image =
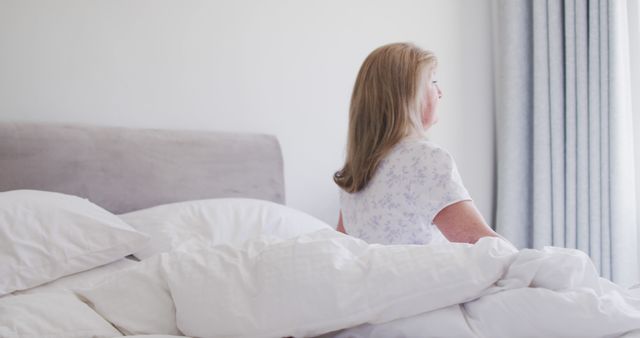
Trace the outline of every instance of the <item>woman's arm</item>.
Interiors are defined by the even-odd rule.
[[[342,215],[341,211],[340,209],[339,215],[338,226],[337,224],[336,230],[345,234],[346,234],[346,231],[344,227]]]
[[[472,201],[461,201],[448,206],[441,210],[435,217],[433,222],[440,230],[447,239],[452,242],[471,243],[477,242],[480,238],[489,236],[502,238],[488,226],[484,219]]]

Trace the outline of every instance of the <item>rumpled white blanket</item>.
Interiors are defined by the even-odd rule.
[[[344,337],[384,337],[417,334],[421,336],[516,337],[614,337],[640,328],[640,293],[633,293],[599,277],[588,257],[580,251],[556,248],[518,251],[507,242],[494,238],[484,238],[474,245],[446,243],[422,246],[414,245],[381,246],[369,244],[330,230],[321,231],[284,241],[255,241],[240,249],[227,246],[208,247],[195,244],[142,262],[140,267],[122,273],[92,289],[80,291],[79,295],[119,329],[132,334],[169,334],[178,331],[192,337],[257,337],[312,336],[340,329],[356,327],[339,333]],[[128,289],[126,299],[116,296],[122,293]]]

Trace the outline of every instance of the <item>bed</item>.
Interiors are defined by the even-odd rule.
[[[499,239],[483,239],[475,245],[454,244],[391,246],[372,245],[336,232],[328,225],[307,214],[285,206],[283,163],[277,138],[268,135],[26,123],[0,123],[0,337],[99,337],[139,336],[148,337],[341,337],[506,337],[525,336],[636,337],[640,335],[640,290],[626,290],[597,276],[587,256],[577,251],[557,248],[518,251]]]
[[[282,157],[278,140],[272,135],[202,131],[143,129],[69,124],[31,123],[0,123],[0,192],[24,189],[57,192],[88,199],[112,213],[119,214],[174,202],[238,197],[262,200],[281,204],[285,203],[285,195]],[[14,293],[29,293],[91,285],[105,275],[136,264],[133,260],[120,259],[83,274],[74,274],[62,283],[50,283]],[[1,337],[19,334],[6,327],[0,330]],[[23,335],[29,334],[27,322],[16,328]],[[71,337],[73,333],[66,331],[62,336]]]

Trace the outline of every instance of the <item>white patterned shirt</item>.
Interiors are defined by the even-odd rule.
[[[460,201],[471,199],[462,181],[453,158],[447,151],[430,141],[423,139],[407,138],[398,143],[381,162],[373,177],[364,189],[355,193],[340,192],[340,201],[344,227],[348,234],[362,239],[370,243],[389,244],[426,244],[446,240],[439,230],[432,222],[435,217],[443,208]]]

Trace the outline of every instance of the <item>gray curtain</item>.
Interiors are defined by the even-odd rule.
[[[538,248],[549,245],[581,249],[588,253],[603,276],[626,286],[638,282],[638,238],[635,208],[635,180],[632,125],[628,72],[629,68],[626,0],[609,0],[593,1],[581,0],[494,0],[496,88],[497,178],[496,230],[518,246]]]

